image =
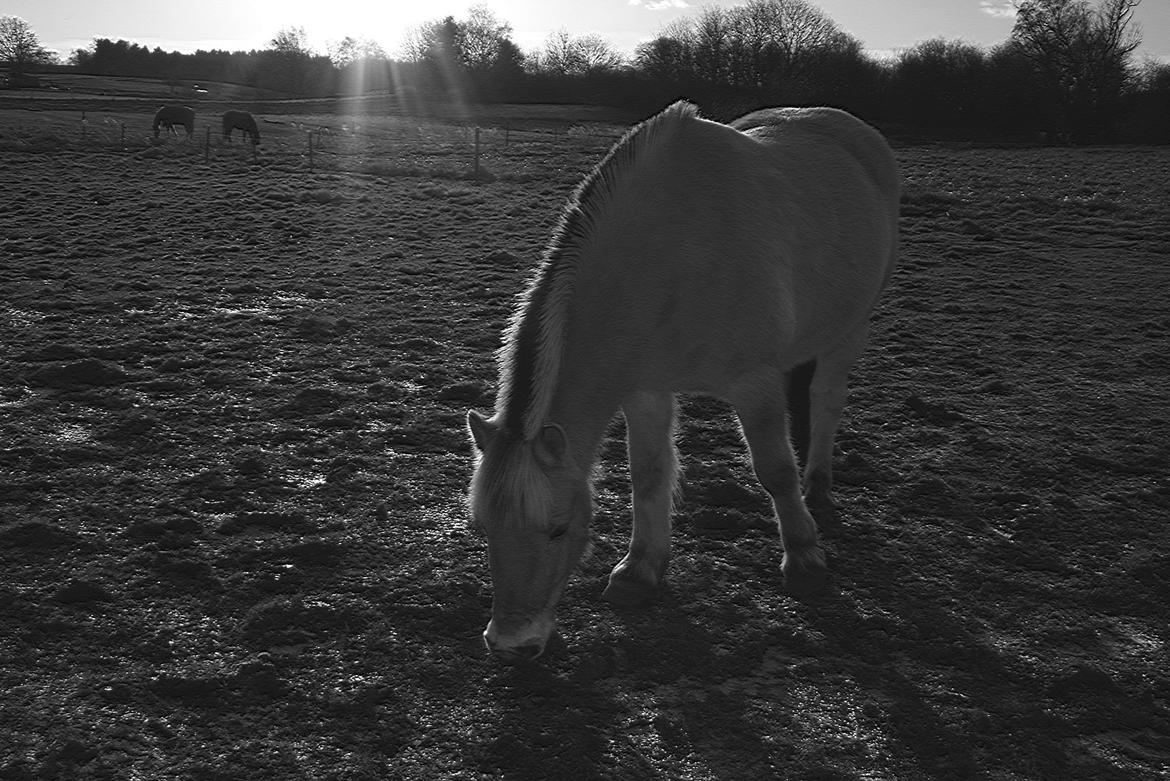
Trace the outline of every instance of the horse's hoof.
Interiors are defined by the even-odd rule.
[[[805,598],[815,596],[824,592],[828,585],[830,577],[827,567],[821,562],[811,560],[796,564],[790,561],[783,568],[785,593],[797,598]]]
[[[654,600],[658,592],[656,587],[648,583],[611,577],[607,586],[602,596],[613,605],[620,608],[635,608],[640,607]]]

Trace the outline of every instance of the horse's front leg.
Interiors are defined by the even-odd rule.
[[[633,527],[628,553],[612,572],[604,595],[611,603],[626,607],[642,604],[656,595],[669,559],[670,541],[670,516],[677,478],[678,462],[673,440],[675,411],[673,394],[667,393],[640,392],[623,402],[627,431],[629,459],[632,481]]]

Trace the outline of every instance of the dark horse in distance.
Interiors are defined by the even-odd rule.
[[[255,118],[247,111],[229,110],[223,114],[223,139],[230,140],[233,129],[239,129],[245,137],[250,135],[252,144],[259,144],[260,136]]]
[[[181,125],[185,128],[188,139],[193,135],[195,114],[194,110],[185,106],[172,105],[161,107],[154,116],[153,129],[154,138],[158,139],[160,132],[160,127],[165,127],[170,133],[175,133],[174,125]]]

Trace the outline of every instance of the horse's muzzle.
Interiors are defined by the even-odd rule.
[[[552,620],[537,619],[526,623],[521,632],[499,633],[496,620],[490,621],[483,635],[485,646],[494,658],[505,663],[514,664],[535,660],[543,654],[548,640],[552,633],[554,624]]]

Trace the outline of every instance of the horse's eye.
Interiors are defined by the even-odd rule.
[[[549,539],[553,541],[558,540],[566,534],[569,528],[569,524],[565,523],[554,528],[549,535]]]

